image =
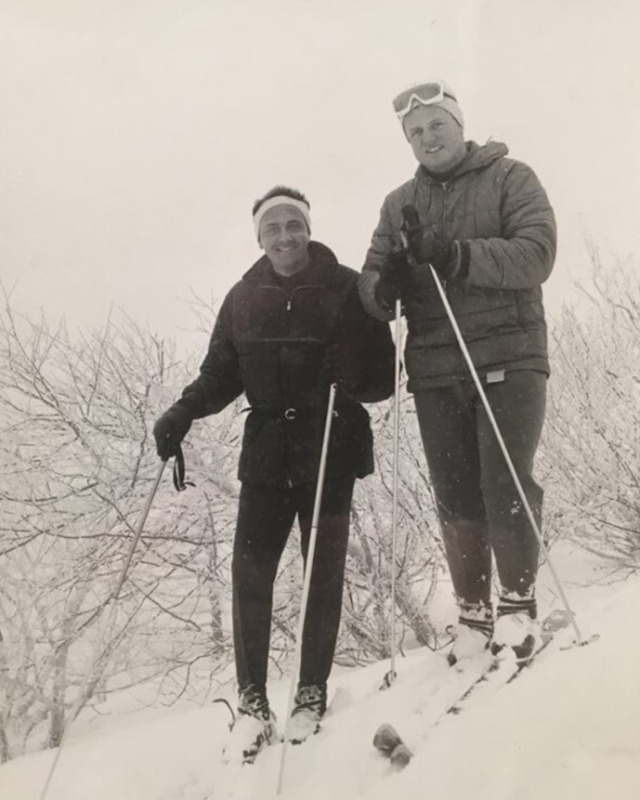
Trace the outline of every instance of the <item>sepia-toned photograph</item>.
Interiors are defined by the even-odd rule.
[[[627,0],[0,0],[0,800],[638,800],[640,785],[640,3]]]

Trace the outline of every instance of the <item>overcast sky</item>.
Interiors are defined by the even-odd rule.
[[[249,213],[254,200],[278,182],[297,186],[311,199],[312,235],[332,247],[341,261],[359,270],[385,194],[411,176],[416,164],[389,104],[396,93],[419,80],[445,78],[457,92],[466,118],[466,137],[482,143],[490,137],[508,144],[511,156],[527,162],[538,173],[555,207],[560,231],[559,259],[544,293],[552,310],[574,291],[570,279],[587,276],[585,236],[621,258],[640,251],[640,2],[634,0],[233,0],[0,0],[0,254],[4,287],[13,291],[14,307],[31,314],[42,308],[52,323],[64,314],[70,328],[101,327],[112,306],[159,331],[187,342],[195,322],[190,297],[220,298],[259,255]]]

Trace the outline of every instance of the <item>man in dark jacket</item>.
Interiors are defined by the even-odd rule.
[[[221,307],[198,379],[185,388],[180,399],[157,421],[154,430],[159,455],[163,460],[175,455],[193,420],[217,413],[244,392],[251,408],[247,418],[239,463],[241,489],[232,568],[234,642],[239,695],[239,714],[232,738],[232,749],[248,761],[275,736],[266,687],[273,589],[278,564],[295,518],[299,520],[303,556],[306,560],[330,382],[337,386],[327,461],[326,474],[302,645],[299,685],[288,735],[297,743],[316,731],[326,708],[326,684],[331,668],[339,626],[351,502],[355,480],[373,472],[372,436],[367,412],[360,403],[384,400],[393,392],[394,358],[389,326],[366,315],[358,294],[358,273],[340,264],[326,246],[310,240],[309,202],[298,191],[278,186],[254,204],[253,218],[257,239],[265,254],[228,293]]]
[[[535,518],[540,519],[543,492],[532,477],[533,462],[543,423],[549,367],[541,285],[551,273],[556,251],[556,226],[547,195],[530,167],[507,157],[506,145],[494,142],[481,146],[464,140],[462,113],[454,93],[443,83],[428,83],[408,89],[397,97],[393,104],[419,165],[414,177],[386,196],[359,283],[364,306],[378,319],[391,319],[396,298],[401,298],[408,329],[405,356],[409,391],[414,393],[418,419],[440,519],[446,553],[459,608],[458,636],[449,657],[451,664],[491,646],[494,653],[509,645],[520,658],[529,657],[537,637],[535,588],[539,545],[459,346],[429,266],[433,267],[443,286]],[[502,589],[495,624],[491,601],[491,554],[492,549]]]

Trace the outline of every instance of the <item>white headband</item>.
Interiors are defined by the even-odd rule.
[[[279,205],[290,205],[296,208],[302,213],[308,228],[311,229],[310,220],[309,207],[303,202],[293,198],[283,195],[279,195],[268,199],[258,209],[253,217],[254,229],[259,240],[259,234],[260,222],[264,214],[270,209]]]

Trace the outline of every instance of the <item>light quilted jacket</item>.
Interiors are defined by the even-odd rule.
[[[507,157],[507,146],[496,142],[481,146],[469,141],[467,156],[453,177],[443,184],[419,167],[414,177],[386,196],[360,278],[360,294],[366,309],[375,317],[388,320],[392,314],[376,302],[375,291],[380,268],[390,250],[400,247],[401,208],[408,203],[416,208],[422,225],[449,240],[466,240],[470,253],[469,270],[466,279],[450,281],[444,288],[475,365],[481,375],[497,369],[537,369],[548,373],[547,340],[541,286],[552,270],[556,249],[556,224],[546,193],[530,167]],[[423,265],[412,269],[411,288],[403,302],[408,328],[405,359],[410,391],[456,382],[469,374],[429,268]]]

